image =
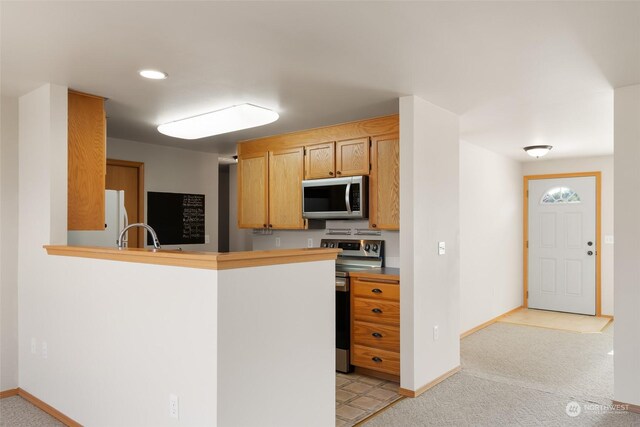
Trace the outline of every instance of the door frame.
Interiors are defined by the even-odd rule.
[[[593,172],[561,173],[555,174],[529,175],[523,177],[523,307],[528,308],[528,205],[528,184],[530,180],[584,177],[595,177],[596,183],[596,203],[595,207],[596,211],[596,245],[595,249],[596,259],[595,271],[596,275],[596,299],[595,303],[596,311],[595,317],[601,317],[601,217],[601,171],[595,171]]]
[[[144,222],[144,206],[145,202],[144,183],[144,163],[132,161],[113,159],[108,158],[106,162],[107,165],[137,168],[138,188],[138,219],[142,222]],[[139,247],[144,248],[145,236],[146,230],[139,226],[137,230],[138,236]],[[143,246],[139,246],[141,242]]]

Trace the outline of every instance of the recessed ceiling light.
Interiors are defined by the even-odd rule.
[[[278,113],[268,109],[251,104],[242,104],[180,120],[160,125],[157,129],[161,133],[170,136],[183,139],[196,139],[246,129],[263,125],[276,121],[279,117]]]
[[[146,69],[147,70],[143,70],[139,71],[140,76],[144,77],[144,78],[157,80],[166,79],[168,76],[168,74],[161,71],[156,70]]]
[[[553,147],[549,145],[533,145],[535,146],[531,146],[523,147],[524,151],[529,155],[533,157],[539,158],[547,154]]]

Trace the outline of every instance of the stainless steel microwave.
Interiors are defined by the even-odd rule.
[[[308,180],[302,181],[302,209],[304,218],[313,219],[354,219],[367,218],[368,214],[367,196],[368,192],[368,176],[354,176],[348,177]]]

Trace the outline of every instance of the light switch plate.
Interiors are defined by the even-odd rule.
[[[612,235],[606,235],[605,238],[605,243],[608,244],[614,244],[614,236]]]
[[[438,255],[444,255],[445,253],[445,242],[439,242],[438,245]]]
[[[276,237],[275,240],[275,247],[279,248],[280,246],[281,248],[281,241],[280,237]]]
[[[209,244],[210,242],[210,235],[205,235],[205,244]]]

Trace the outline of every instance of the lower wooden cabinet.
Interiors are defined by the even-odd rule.
[[[355,366],[382,373],[396,375],[400,375],[400,319],[399,280],[391,280],[382,274],[379,279],[368,277],[359,277],[354,273],[351,280],[351,363]]]

